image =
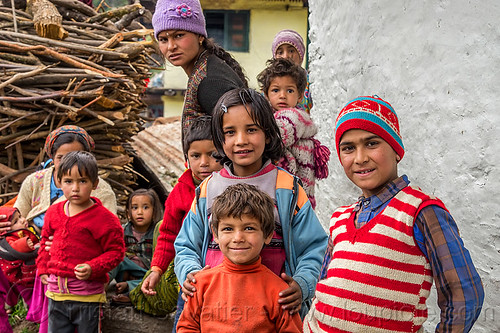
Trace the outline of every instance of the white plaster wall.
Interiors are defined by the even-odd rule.
[[[412,182],[443,200],[457,222],[462,236],[482,279],[486,294],[482,313],[472,332],[500,332],[500,199],[500,174],[499,170],[500,136],[500,97],[500,0],[398,1],[391,0],[363,1],[309,0],[310,20],[309,68],[314,104],[311,114],[319,129],[319,139],[332,150],[329,179],[318,182],[318,215],[326,227],[333,209],[342,204],[352,203],[360,193],[346,178],[336,156],[333,138],[335,116],[349,100],[361,95],[377,94],[391,103],[399,116],[406,154],[400,165],[399,174],[408,174]],[[429,319],[426,329],[431,332],[439,320],[439,313],[434,295],[429,301]]]

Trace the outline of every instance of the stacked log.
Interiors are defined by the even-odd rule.
[[[127,150],[131,137],[141,129],[144,122],[143,116],[146,106],[141,100],[151,68],[161,66],[151,56],[155,51],[151,39],[152,31],[145,29],[130,30],[130,25],[138,27],[134,19],[146,11],[139,3],[106,12],[99,12],[76,0],[50,0],[49,5],[58,12],[40,17],[40,1],[46,7],[49,0],[28,0],[28,11],[0,6],[0,206],[16,195],[24,178],[46,159],[43,147],[46,136],[54,129],[63,125],[76,125],[85,128],[96,142],[95,154],[100,168],[100,176],[108,181],[117,194],[119,213],[123,216],[125,202],[138,176],[131,167],[132,157]],[[38,8],[34,18],[29,12],[29,8]]]

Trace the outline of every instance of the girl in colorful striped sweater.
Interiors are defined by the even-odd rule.
[[[391,105],[378,97],[357,97],[347,104],[336,118],[335,141],[340,161],[348,178],[363,191],[357,203],[339,208],[333,213],[330,223],[330,241],[312,307],[304,322],[304,332],[421,332],[423,324],[427,318],[426,300],[434,280],[436,286],[441,313],[436,332],[468,332],[478,317],[483,303],[484,293],[480,278],[460,237],[456,223],[440,200],[426,194],[417,186],[410,186],[407,176],[398,177],[397,165],[405,153],[399,129],[398,118]]]
[[[314,193],[315,180],[328,177],[328,163],[330,152],[327,147],[323,146],[314,137],[318,130],[308,113],[298,106],[303,97],[307,81],[305,70],[288,59],[280,58],[268,60],[266,68],[257,77],[261,89],[273,108],[274,117],[279,128],[285,148],[285,156],[278,161],[277,165],[294,174],[300,178],[304,189],[314,209],[316,205]]]

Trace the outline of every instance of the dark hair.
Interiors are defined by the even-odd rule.
[[[187,155],[191,144],[195,141],[208,140],[212,141],[212,137],[211,126],[212,117],[205,115],[206,116],[201,116],[194,118],[189,126],[186,130],[183,140],[183,152],[187,160]]]
[[[56,138],[52,146],[51,151],[51,155],[54,157],[57,151],[62,145],[71,143],[76,142],[80,143],[83,147],[85,151],[90,152],[90,147],[88,143],[81,135],[74,133],[63,133]]]
[[[294,80],[297,87],[299,93],[302,94],[304,93],[307,83],[307,75],[305,70],[300,66],[296,64],[290,60],[285,58],[279,58],[277,59],[269,59],[266,63],[266,68],[262,72],[258,74],[257,79],[261,90],[267,97],[269,88],[273,79],[279,77],[290,76]]]
[[[149,197],[151,201],[153,208],[153,224],[159,221],[163,218],[163,208],[158,196],[156,192],[152,189],[145,189],[141,188],[143,189],[138,189],[131,193],[128,198],[127,203],[127,214],[131,208],[132,199],[136,196],[144,195]]]
[[[240,64],[234,59],[232,55],[225,50],[219,45],[211,38],[204,38],[202,44],[203,47],[210,53],[215,55],[219,58],[223,60],[227,65],[233,69],[233,70],[239,77],[246,88],[248,87],[248,82],[246,77]]]
[[[263,233],[266,238],[273,233],[275,228],[274,213],[274,203],[271,197],[266,193],[258,189],[256,186],[245,183],[237,183],[239,184],[229,186],[218,196],[214,200],[212,207],[212,226],[215,234],[217,235],[219,223],[220,220],[227,217],[241,218],[244,214],[249,215],[259,220]]]
[[[70,173],[72,168],[76,165],[80,176],[87,176],[93,184],[98,181],[98,169],[97,162],[95,158],[90,152],[82,151],[73,151],[65,155],[62,159],[58,169],[57,174],[58,181],[61,181],[62,177]]]
[[[269,103],[264,96],[253,89],[249,88],[238,88],[229,91],[220,97],[213,111],[212,118],[212,134],[215,148],[220,156],[221,164],[231,160],[224,154],[223,145],[225,141],[222,129],[223,123],[223,117],[230,107],[241,105],[244,106],[252,120],[264,131],[266,139],[269,139],[269,144],[266,144],[263,155],[264,157],[270,159],[274,163],[284,156],[284,147],[280,132],[273,115],[273,112]]]

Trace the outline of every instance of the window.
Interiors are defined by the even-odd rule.
[[[249,11],[210,11],[208,9],[205,13],[208,37],[212,38],[227,51],[248,52],[249,50]]]

